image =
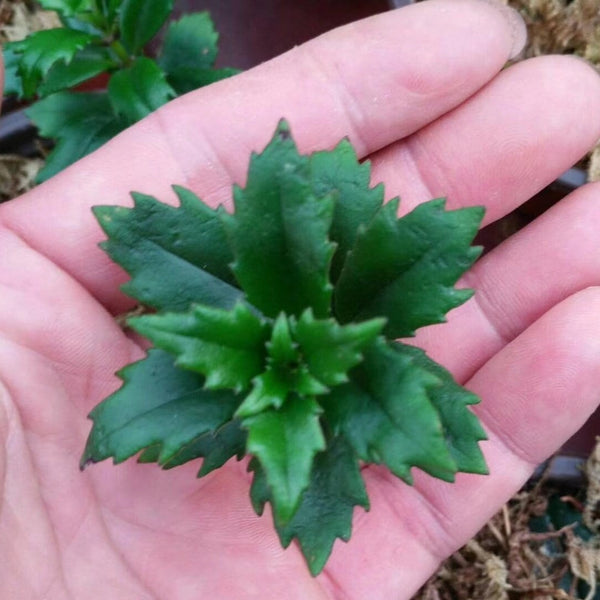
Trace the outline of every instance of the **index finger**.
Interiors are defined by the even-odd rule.
[[[117,310],[126,306],[117,286],[124,276],[95,245],[102,236],[89,209],[93,204],[128,203],[128,193],[134,189],[154,194],[162,199],[171,197],[170,187],[174,182],[191,188],[212,205],[229,201],[231,181],[242,183],[250,152],[264,146],[281,116],[289,120],[302,152],[330,147],[344,137],[349,137],[362,157],[410,134],[454,108],[476,92],[499,71],[513,52],[515,25],[490,3],[472,0],[435,0],[381,15],[333,31],[237,77],[187,95],[167,105],[74,166],[19,200],[0,206],[0,223],[18,233],[28,244],[67,271],[110,309]]]

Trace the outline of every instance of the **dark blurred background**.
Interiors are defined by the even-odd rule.
[[[389,9],[389,0],[300,0],[291,2],[287,0],[263,0],[251,2],[247,0],[177,0],[175,4],[175,13],[177,17],[183,13],[207,10],[211,13],[216,29],[220,34],[219,53],[217,63],[219,67],[229,66],[246,69],[280,54],[293,47],[336,27]]]

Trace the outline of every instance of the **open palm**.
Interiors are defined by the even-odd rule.
[[[93,204],[126,203],[133,188],[172,201],[171,183],[186,184],[210,204],[229,203],[231,181],[242,183],[251,150],[261,150],[281,116],[289,120],[303,152],[330,147],[348,135],[362,157],[372,159],[375,182],[385,180],[388,196],[402,195],[402,210],[443,194],[451,207],[486,204],[488,223],[509,212],[575,162],[600,135],[600,79],[582,61],[557,57],[534,59],[499,72],[522,35],[517,22],[511,27],[496,7],[473,0],[434,0],[337,30],[258,68],[172,102],[95,153],[27,195],[0,207],[0,597],[8,599],[303,599],[409,599],[442,559],[467,540],[526,479],[534,467],[575,431],[596,407],[600,385],[600,289],[592,287],[600,283],[600,188],[588,185],[478,262],[461,283],[477,289],[475,298],[451,313],[448,324],[422,330],[415,341],[484,400],[477,410],[491,438],[483,444],[491,476],[460,475],[452,485],[415,473],[415,487],[408,487],[379,466],[364,471],[372,506],[370,513],[356,510],[352,541],[337,544],[324,574],[311,579],[297,548],[281,549],[268,515],[256,518],[248,500],[249,479],[243,463],[232,463],[198,481],[196,462],[165,472],[152,465],[102,463],[81,474],[77,466],[90,426],[85,414],[120,384],[113,372],[144,354],[138,345],[121,331],[112,318],[132,305],[118,290],[126,276],[96,247],[102,236],[89,209]]]

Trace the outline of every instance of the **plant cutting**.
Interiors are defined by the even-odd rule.
[[[20,41],[5,44],[3,51],[6,70],[5,92],[26,100],[40,98],[26,112],[43,136],[55,140],[55,144],[37,178],[41,182],[93,151],[123,130],[177,96],[235,74],[237,69],[214,69],[218,36],[207,12],[189,14],[168,25],[162,46],[155,59],[148,57],[146,48],[165,23],[173,8],[173,0],[160,0],[149,3],[144,0],[40,0],[43,9],[56,11],[64,27],[36,31]],[[107,90],[94,92],[72,91],[82,84],[102,75],[108,75]]]
[[[251,157],[246,186],[233,188],[234,213],[208,207],[191,191],[175,186],[180,206],[172,207],[144,194],[133,193],[134,207],[98,206],[93,211],[108,238],[101,246],[131,277],[122,290],[153,312],[129,318],[128,325],[154,344],[145,358],[119,371],[123,386],[90,412],[93,424],[80,466],[111,458],[117,464],[139,453],[138,460],[168,469],[201,457],[200,477],[224,465],[230,458],[250,455],[251,501],[259,516],[269,502],[276,530],[284,547],[296,537],[313,576],[322,571],[336,538],[349,540],[354,506],[370,507],[360,465],[379,463],[410,485],[413,466],[448,482],[459,472],[486,473],[486,467],[478,444],[486,435],[470,408],[479,398],[456,383],[448,372],[418,348],[396,340],[412,336],[417,328],[443,322],[447,312],[466,301],[473,292],[454,287],[460,276],[473,264],[481,249],[471,246],[484,212],[480,207],[446,211],[443,199],[431,200],[398,219],[398,198],[384,204],[383,186],[370,187],[370,164],[360,164],[350,143],[344,140],[332,150],[300,155],[285,120],[281,122],[267,148]]]

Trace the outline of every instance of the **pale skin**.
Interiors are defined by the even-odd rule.
[[[508,213],[570,166],[600,137],[600,78],[577,59],[553,57],[531,60],[501,72],[516,43],[514,32],[497,9],[474,0],[434,1],[340,29],[242,75],[173,102],[76,165],[25,196],[0,207],[0,597],[14,600],[195,599],[383,600],[410,598],[443,558],[468,540],[526,480],[536,466],[581,426],[596,407],[600,393],[600,186],[590,185],[573,194],[478,263],[460,283],[477,289],[476,297],[450,314],[448,323],[422,331],[415,340],[483,399],[477,410],[491,438],[482,445],[491,472],[490,476],[460,475],[452,485],[415,472],[415,487],[408,487],[379,466],[364,469],[372,510],[355,512],[353,536],[348,545],[338,541],[323,575],[311,579],[297,547],[281,550],[268,514],[257,519],[248,502],[249,477],[243,463],[233,463],[201,480],[195,478],[198,461],[164,473],[154,465],[101,463],[80,474],[78,463],[90,425],[85,414],[120,384],[113,372],[142,354],[140,347],[117,327],[112,317],[133,305],[118,289],[126,277],[96,246],[103,237],[90,212],[92,204],[127,203],[129,190],[143,191],[173,202],[172,183],[188,186],[213,205],[230,202],[230,183],[243,183],[250,151],[262,149],[282,116],[289,120],[302,151],[328,148],[347,135],[363,158],[373,159],[373,182],[385,181],[388,196],[402,195],[402,211],[432,197],[446,195],[450,207],[486,204],[486,223]]]

